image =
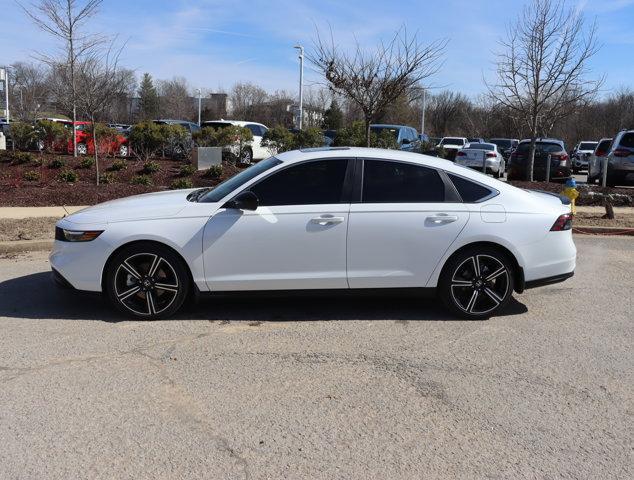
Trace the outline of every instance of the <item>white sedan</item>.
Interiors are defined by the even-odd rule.
[[[470,143],[459,150],[456,155],[455,162],[456,164],[479,170],[485,173],[489,173],[493,174],[498,178],[503,177],[505,170],[505,161],[502,154],[498,149],[497,145],[493,143]]]
[[[212,189],[167,191],[125,198],[90,207],[60,220],[56,227],[56,239],[50,261],[57,283],[79,290],[103,292],[124,315],[150,319],[169,317],[197,293],[262,290],[411,288],[420,293],[435,292],[452,312],[468,319],[482,319],[503,311],[514,291],[562,281],[574,274],[576,250],[572,237],[570,205],[560,196],[522,190],[441,159],[402,151],[356,148],[326,148],[287,152],[262,161]]]

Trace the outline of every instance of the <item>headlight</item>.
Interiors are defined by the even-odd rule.
[[[55,229],[55,239],[60,241],[73,242],[84,242],[91,241],[98,237],[104,230],[83,230],[79,231],[73,230],[69,230],[57,227]]]

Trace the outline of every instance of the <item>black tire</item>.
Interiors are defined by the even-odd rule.
[[[80,155],[86,155],[88,154],[88,150],[87,145],[83,143],[79,143],[78,145],[77,143],[77,154]]]
[[[445,265],[441,274],[438,285],[438,292],[441,299],[448,309],[453,313],[464,319],[475,320],[486,319],[504,310],[510,301],[514,287],[514,264],[508,256],[497,249],[487,246],[474,246],[463,250],[451,257]]]
[[[187,297],[191,287],[187,268],[181,258],[170,249],[159,244],[147,242],[133,244],[120,250],[109,260],[105,278],[105,292],[108,299],[119,312],[126,316],[149,320],[167,318],[178,311]]]

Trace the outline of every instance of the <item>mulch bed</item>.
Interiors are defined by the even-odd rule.
[[[577,189],[580,194],[576,201],[576,205],[593,206],[602,206],[604,195],[610,194],[613,206],[634,206],[634,189],[614,187],[615,188],[608,187],[604,188],[598,185],[577,185]],[[534,190],[540,190],[560,194],[565,187],[562,183],[544,182],[512,181],[508,183],[519,188]]]
[[[147,175],[152,178],[152,186],[130,184],[131,180],[135,175],[145,175],[142,170],[144,162],[134,158],[123,159],[107,158],[100,158],[100,172],[108,172],[114,160],[124,160],[126,169],[110,172],[114,178],[112,183],[99,185],[95,184],[96,172],[94,166],[90,168],[81,168],[80,163],[84,157],[74,158],[68,155],[58,155],[33,153],[33,158],[41,160],[41,166],[34,163],[20,164],[5,160],[0,162],[0,206],[44,206],[89,205],[127,196],[169,189],[172,182],[182,179],[189,179],[195,187],[214,186],[239,172],[242,168],[223,162],[223,174],[217,179],[204,178],[202,171],[183,177],[179,176],[179,170],[187,162],[161,158],[156,158],[151,160],[159,164],[159,171]],[[60,173],[65,170],[71,170],[79,176],[78,181],[70,183],[59,180]],[[36,181],[27,181],[24,177],[24,172],[38,172],[40,178]],[[62,159],[66,164],[60,168],[50,168],[49,163],[56,159]]]

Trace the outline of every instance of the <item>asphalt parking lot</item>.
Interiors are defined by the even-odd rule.
[[[0,260],[0,479],[176,479],[180,478],[249,479],[308,478],[312,479],[511,478],[632,478],[632,452],[634,240],[626,238],[575,237],[579,252],[577,274],[569,281],[518,295],[507,315],[480,322],[454,321],[434,301],[400,297],[230,298],[208,299],[173,320],[156,322],[121,321],[99,299],[64,293],[50,287],[46,254],[36,253]]]

